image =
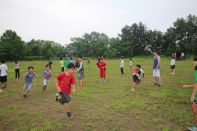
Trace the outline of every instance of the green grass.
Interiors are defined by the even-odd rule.
[[[194,75],[193,73],[192,60],[182,61],[177,61],[176,76],[170,75],[169,62],[169,58],[162,58],[161,74],[162,82],[162,87],[158,89],[154,87],[152,75],[152,58],[133,58],[135,64],[141,64],[145,72],[145,79],[137,87],[136,92],[130,92],[130,88],[132,83],[132,73],[128,66],[128,60],[125,60],[125,73],[122,77],[120,73],[119,64],[120,60],[107,60],[107,82],[103,84],[99,84],[99,71],[96,67],[96,61],[91,59],[91,70],[85,70],[84,89],[78,89],[78,81],[76,78],[77,86],[76,84],[77,92],[71,96],[73,96],[71,105],[71,109],[74,115],[74,118],[70,120],[66,117],[63,106],[56,102],[55,99],[56,88],[54,79],[59,72],[59,65],[58,61],[54,61],[52,66],[53,74],[53,78],[49,82],[49,86],[46,92],[43,92],[41,88],[43,79],[41,73],[47,61],[21,61],[20,63],[21,79],[14,79],[14,63],[10,62],[7,63],[9,68],[8,81],[8,86],[6,90],[0,94],[0,129],[7,130],[25,131],[28,130],[34,131],[41,130],[71,130],[98,131],[102,130],[107,131],[114,131],[137,130],[141,131],[154,130],[168,131],[175,130],[180,131],[193,124],[193,119],[191,111],[191,106],[189,102],[192,89],[184,89],[180,87],[184,84],[188,84],[193,83]],[[38,79],[34,83],[31,91],[26,100],[22,96],[21,91],[24,81],[24,75],[29,65],[33,66]]]

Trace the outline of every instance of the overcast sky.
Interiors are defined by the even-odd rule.
[[[164,32],[167,28],[171,26],[176,19],[181,17],[186,18],[190,14],[197,15],[197,0],[0,0],[0,36],[5,30],[10,29],[16,31],[18,35],[20,35],[24,41],[29,41],[34,38],[35,39],[52,40],[64,44],[70,42],[70,38],[75,37],[81,37],[85,33],[89,33],[93,31],[101,32],[106,34],[110,37],[116,37],[118,33],[120,33],[122,28],[126,25],[131,25],[135,22],[142,22],[150,29],[156,29]]]

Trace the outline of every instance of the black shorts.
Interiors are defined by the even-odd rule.
[[[194,98],[194,101],[197,105],[197,102]]]
[[[175,65],[171,65],[171,69],[175,69]]]
[[[7,76],[0,76],[0,82],[2,83],[3,82],[7,82]]]
[[[140,82],[142,80],[138,79],[140,78],[135,75],[133,75],[133,82]]]
[[[64,67],[61,67],[61,72],[64,72]]]
[[[71,100],[70,96],[68,95],[64,92],[60,92],[59,95],[60,93],[59,104],[60,102],[63,106],[65,103],[69,103]]]

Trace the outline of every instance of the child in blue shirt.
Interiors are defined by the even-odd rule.
[[[52,71],[50,70],[50,66],[48,65],[46,65],[46,69],[42,72],[44,78],[43,83],[43,90],[46,90],[48,81],[49,81],[52,75]]]
[[[25,75],[25,83],[23,89],[23,93],[24,99],[26,97],[28,93],[31,89],[32,87],[33,79],[36,80],[36,77],[32,66],[30,66],[29,68],[28,66],[28,71]]]

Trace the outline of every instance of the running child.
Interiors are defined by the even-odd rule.
[[[88,60],[87,63],[88,70],[90,70],[91,64],[90,60]]]
[[[66,116],[67,114],[68,118],[72,118],[73,117],[71,112],[70,111],[69,104],[71,100],[70,98],[70,94],[75,92],[76,88],[75,90],[75,77],[74,79],[75,65],[73,63],[69,63],[67,67],[65,72],[59,74],[56,79],[56,86],[60,96],[60,98],[58,99],[61,104],[64,105],[66,113]]]
[[[144,70],[140,67],[142,66],[138,64],[137,66],[136,64],[136,67],[133,72],[133,83],[131,89],[131,91],[135,91],[136,85],[139,85],[137,84],[141,83],[142,77],[141,79],[141,75],[144,79]]]
[[[8,68],[6,64],[5,65],[5,61],[0,62],[2,63],[0,66],[0,92],[2,92],[7,86],[7,78]]]
[[[68,61],[66,57],[64,60],[64,69],[67,67],[68,63]]]
[[[36,75],[35,74],[32,66],[29,66],[28,69],[28,71],[25,75],[25,83],[23,89],[23,94],[24,98],[25,98],[31,89],[32,88],[33,78],[35,82],[36,78]]]
[[[42,73],[44,78],[43,83],[43,90],[45,91],[47,87],[48,82],[50,79],[52,75],[52,72],[50,68],[50,64],[49,66],[47,63],[46,68]]]
[[[106,80],[106,62],[103,62],[105,61],[101,58],[98,58],[98,61],[97,66],[100,70],[100,83],[104,83]]]
[[[194,66],[195,74],[195,81],[194,85],[184,85],[184,88],[189,87],[193,87],[192,95],[191,96],[190,101],[192,105],[192,110],[195,122],[195,125],[194,125],[190,127],[188,127],[188,130],[193,131],[197,131],[197,57],[195,57],[193,62]]]

